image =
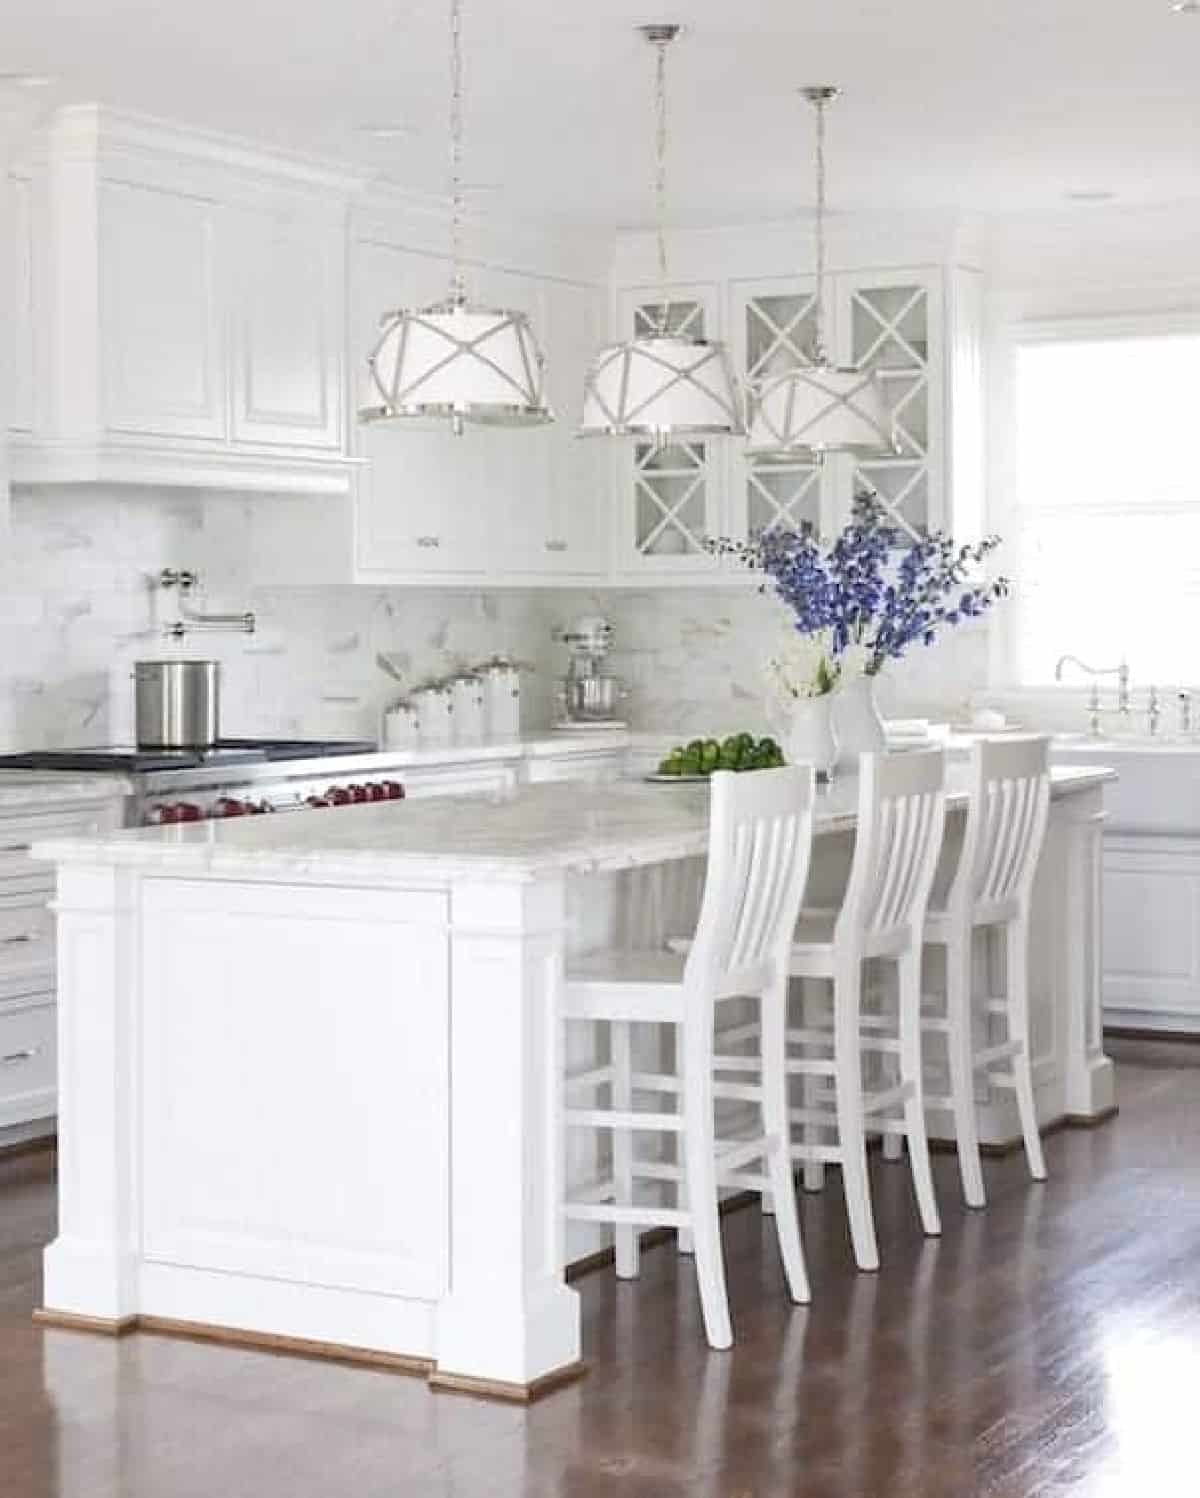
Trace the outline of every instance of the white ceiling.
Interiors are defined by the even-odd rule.
[[[832,197],[835,207],[1005,213],[1060,209],[1069,190],[1109,189],[1125,204],[1200,199],[1200,15],[1174,16],[1166,0],[675,0],[663,13],[643,0],[465,0],[469,99],[468,178],[496,185],[505,210],[611,226],[649,221],[651,53],[631,28],[645,20],[680,19],[690,30],[672,52],[673,141],[672,218],[679,223],[712,224],[789,216],[811,200],[810,119],[794,91],[806,82],[838,82],[846,91],[831,120]],[[43,104],[94,100],[371,166],[413,190],[440,191],[445,181],[446,6],[439,0],[5,0],[0,9],[0,72],[51,73],[56,79]],[[400,141],[366,140],[359,126],[399,120],[414,132]]]

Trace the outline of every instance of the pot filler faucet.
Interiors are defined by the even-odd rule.
[[[1089,732],[1096,737],[1100,736],[1102,712],[1114,710],[1101,708],[1099,684],[1095,679],[1102,676],[1117,676],[1117,704],[1115,710],[1124,720],[1130,715],[1130,674],[1128,665],[1123,659],[1116,667],[1096,668],[1088,665],[1073,654],[1065,654],[1057,661],[1054,674],[1056,682],[1062,682],[1064,667],[1072,665],[1088,675],[1092,682],[1088,703],[1089,719]]]
[[[190,599],[200,583],[199,575],[192,570],[164,568],[159,576],[159,586],[165,590],[177,589],[179,618],[165,627],[164,633],[170,638],[183,639],[189,631],[198,627],[214,630],[227,630],[253,634],[256,629],[256,615],[252,612],[233,614],[205,613],[192,607]]]

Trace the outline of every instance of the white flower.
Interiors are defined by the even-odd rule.
[[[790,708],[795,701],[819,697],[831,691],[836,683],[838,669],[831,656],[832,639],[829,630],[806,635],[791,628],[764,665],[764,677],[772,700],[781,707]]]

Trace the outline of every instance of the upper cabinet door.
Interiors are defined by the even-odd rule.
[[[859,460],[842,460],[850,472],[843,496],[847,511],[855,498],[878,493],[919,532],[941,527],[946,521],[943,492],[946,457],[942,422],[945,387],[940,274],[919,269],[884,272],[850,272],[836,276],[836,339],[840,358],[856,367],[876,372],[895,425],[896,452]]]
[[[343,445],[344,231],[340,226],[287,212],[254,212],[240,209],[230,213],[227,254],[233,290],[232,441],[336,451]]]
[[[100,186],[100,309],[103,387],[100,391],[104,423],[110,431],[223,440],[228,432],[218,243],[221,208],[212,201],[111,181]]]
[[[660,446],[649,440],[611,439],[624,499],[614,561],[619,574],[711,573],[719,570],[720,562],[706,547],[707,540],[720,536],[725,528],[726,456],[721,439],[685,438]],[[626,289],[618,297],[619,340],[649,336],[660,330],[695,338],[719,338],[717,289],[711,286],[671,287],[665,307],[657,289]]]

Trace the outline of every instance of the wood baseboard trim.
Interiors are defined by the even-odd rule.
[[[585,1376],[588,1364],[581,1360],[526,1384],[479,1378],[435,1370],[429,1376],[428,1382],[431,1388],[440,1392],[465,1395],[495,1401],[522,1404],[530,1404]]]
[[[38,1308],[33,1313],[33,1321],[42,1327],[119,1338],[136,1332],[295,1357],[366,1367],[379,1371],[426,1378],[430,1389],[509,1403],[529,1404],[584,1376],[588,1367],[582,1360],[523,1385],[439,1371],[431,1359],[391,1353],[342,1344],[148,1315],[138,1315],[116,1320]]]
[[[128,1335],[137,1329],[140,1319],[136,1316],[112,1319],[42,1308],[36,1308],[32,1314],[32,1319],[37,1325],[53,1329],[72,1331],[118,1338]]]
[[[57,1150],[57,1134],[48,1134],[0,1146],[0,1163],[22,1157],[45,1153],[52,1153]]]
[[[1119,1112],[1118,1104],[1114,1104],[1096,1115],[1084,1115],[1068,1114],[1062,1121],[1062,1127],[1074,1129],[1093,1129],[1101,1126],[1117,1116]]]
[[[1188,1045],[1200,1044],[1200,1029],[1178,1030],[1126,1025],[1110,1026],[1106,1025],[1103,1030],[1103,1038],[1145,1041],[1159,1043],[1177,1043]]]
[[[136,1317],[136,1329],[142,1332],[192,1341],[237,1347],[274,1354],[363,1366],[414,1376],[429,1376],[435,1364],[429,1359],[322,1341],[147,1315]]]

